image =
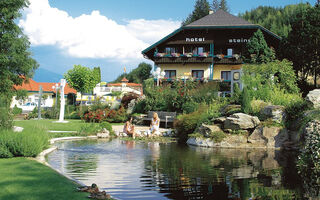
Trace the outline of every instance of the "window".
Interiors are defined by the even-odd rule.
[[[232,56],[233,54],[233,49],[229,48],[228,50],[227,48],[227,54],[228,56]]]
[[[192,52],[193,52],[194,55],[199,55],[204,53],[204,48],[202,47],[195,47]]]
[[[195,78],[200,79],[204,77],[204,70],[192,70],[192,77]]]
[[[221,80],[228,81],[232,80],[231,79],[231,71],[221,71]]]
[[[165,50],[166,54],[176,53],[175,48],[171,47],[166,47]]]
[[[169,78],[167,79],[171,78],[175,78],[176,76],[176,70],[164,70],[165,72],[165,78]]]

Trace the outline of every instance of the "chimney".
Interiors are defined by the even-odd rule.
[[[214,13],[213,10],[209,10],[209,14],[213,14]]]

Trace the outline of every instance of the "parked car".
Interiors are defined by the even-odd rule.
[[[29,102],[21,106],[17,106],[17,107],[22,109],[23,112],[30,112],[34,110],[34,108],[36,108],[38,106],[37,103],[33,102]],[[41,103],[41,107],[44,107],[44,105],[45,104]]]

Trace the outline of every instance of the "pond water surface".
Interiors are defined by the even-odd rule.
[[[301,199],[300,181],[294,168],[294,156],[280,151],[269,151],[258,149],[252,150],[230,149],[216,149],[185,146],[181,146],[176,143],[165,143],[115,140],[94,140],[66,141],[57,143],[58,150],[48,155],[47,160],[50,165],[63,173],[88,185],[96,183],[100,189],[105,190],[115,198],[120,199],[213,199],[221,200],[226,199],[252,199],[252,197],[260,197],[260,199]]]

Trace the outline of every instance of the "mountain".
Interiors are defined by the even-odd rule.
[[[50,71],[46,69],[40,68],[39,67],[36,71],[34,76],[33,79],[34,80],[37,82],[52,82],[50,83],[54,82],[56,83],[60,81],[63,77],[61,74],[58,74],[54,72]]]

